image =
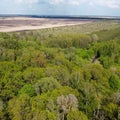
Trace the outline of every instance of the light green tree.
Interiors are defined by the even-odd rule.
[[[87,116],[82,112],[77,110],[73,110],[75,111],[70,111],[67,116],[67,120],[88,120]]]

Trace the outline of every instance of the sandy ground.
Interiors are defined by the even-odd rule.
[[[77,19],[56,19],[40,18],[35,18],[19,17],[10,17],[6,18],[0,18],[0,32],[12,32],[17,31],[30,30],[34,30],[48,28],[59,27],[64,26],[68,26],[82,24],[90,23],[92,21],[85,21]]]

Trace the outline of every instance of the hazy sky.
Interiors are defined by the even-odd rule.
[[[25,14],[50,15],[101,15],[116,16],[120,16],[120,0],[0,0],[0,14]]]

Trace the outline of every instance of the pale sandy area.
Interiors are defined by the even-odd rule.
[[[57,19],[53,18],[55,19],[41,18],[35,18],[19,17],[9,17],[7,18],[0,18],[0,32],[12,32],[16,31],[31,30],[43,29],[48,28],[59,27],[64,26],[68,26],[75,25],[84,24],[92,22],[93,21],[85,21],[77,19]]]

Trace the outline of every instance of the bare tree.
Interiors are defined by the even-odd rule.
[[[61,120],[66,120],[66,115],[67,117],[68,112],[74,109],[77,109],[78,107],[78,101],[76,97],[74,96],[76,95],[70,94],[68,96],[64,96],[64,95],[58,97],[57,100],[57,104],[59,105],[58,114],[58,119]]]

